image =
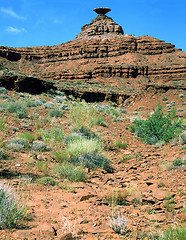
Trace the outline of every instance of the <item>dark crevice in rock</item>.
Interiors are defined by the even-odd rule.
[[[74,90],[64,89],[60,89],[58,90],[62,91],[68,96],[72,95],[73,97],[83,99],[87,102],[91,103],[95,102],[99,102],[110,101],[119,104],[123,103],[124,101],[130,97],[130,95],[123,94],[125,95],[115,93],[111,94],[111,93],[95,92],[86,92],[88,91],[83,92],[79,92]]]
[[[53,85],[53,83],[47,82],[38,78],[34,77],[14,75],[9,75],[5,76],[0,76],[0,86],[2,86],[9,90],[14,90],[20,92],[27,92],[33,94],[39,94],[48,90],[52,88],[55,89],[56,89]]]
[[[7,59],[7,60],[14,61],[19,61],[21,58],[21,54],[17,52],[9,50],[7,47],[4,51],[3,49],[1,50],[0,51],[0,56]]]

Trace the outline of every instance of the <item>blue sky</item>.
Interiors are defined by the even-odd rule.
[[[113,18],[114,21],[123,27],[125,34],[133,34],[136,36],[148,35],[173,44],[178,48],[180,48],[186,51],[186,0],[126,0],[0,0],[0,45],[5,46],[16,47],[56,45],[74,39],[77,34],[81,32],[81,27],[86,24],[91,22],[98,15],[92,10],[96,7],[109,7],[113,10],[106,15]]]

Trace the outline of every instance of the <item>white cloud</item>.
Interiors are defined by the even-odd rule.
[[[20,28],[16,28],[9,26],[6,30],[7,32],[12,33],[18,33],[25,32],[27,31],[23,28],[19,29]]]
[[[0,11],[6,14],[8,14],[8,15],[21,20],[25,20],[25,17],[18,15],[17,13],[10,9],[6,8],[2,8],[4,7],[0,8]]]

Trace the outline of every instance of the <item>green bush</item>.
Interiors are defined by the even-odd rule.
[[[71,157],[69,161],[70,161],[76,165],[81,166],[88,167],[86,168],[94,169],[103,167],[103,169],[107,170],[111,170],[110,163],[109,165],[109,160],[104,156],[102,154],[91,152],[93,153],[88,153],[90,152],[83,154],[82,154],[76,157]]]
[[[68,158],[68,154],[64,151],[57,151],[59,152],[54,152],[54,157],[57,162],[63,162],[67,160]]]
[[[0,228],[9,228],[16,227],[19,221],[24,219],[26,215],[26,209],[21,202],[19,198],[15,193],[11,187],[7,185],[3,184],[1,184],[0,187]]]
[[[108,159],[102,155],[102,152],[103,148],[101,144],[101,142],[96,139],[91,139],[85,138],[81,136],[81,137],[76,136],[73,140],[69,142],[64,152],[63,153],[70,162],[76,165],[91,168],[93,169],[102,167],[106,170],[111,170]]]
[[[31,134],[26,132],[24,133],[18,133],[18,137],[20,138],[24,138],[25,139],[30,143],[32,143],[35,139],[35,137]]]
[[[6,126],[4,121],[1,117],[0,120],[0,131],[5,131],[6,130]]]
[[[69,180],[72,182],[85,182],[87,179],[86,173],[82,167],[77,167],[72,164],[71,164],[67,162],[62,162],[64,163],[57,164],[53,169],[54,173],[58,176]]]
[[[12,150],[13,151],[18,152],[25,149],[29,148],[29,145],[26,139],[22,138],[14,138],[16,139],[12,139],[8,140],[6,145],[8,149]]]
[[[117,140],[114,142],[114,146],[118,148],[125,149],[127,148],[127,143],[125,142],[121,142],[121,140]]]
[[[35,163],[37,164],[36,165],[37,169],[45,174],[47,174],[48,167],[48,163],[43,161],[39,161]]]
[[[7,107],[7,111],[11,113],[14,113],[17,117],[22,118],[26,118],[27,116],[27,112],[24,106],[18,103],[11,103],[13,104],[9,104]]]
[[[74,129],[74,132],[81,135],[83,137],[89,139],[95,139],[99,140],[99,136],[90,129],[87,127],[86,126],[82,126],[82,127],[78,129]]]
[[[167,229],[166,230],[162,235],[161,237],[160,235],[160,240],[185,240],[186,238],[186,228],[181,226],[182,227],[178,227],[174,229],[171,227],[170,227]]]
[[[7,153],[4,151],[5,150],[0,148],[0,160],[3,160],[4,158],[4,160],[8,158]]]
[[[142,137],[143,141],[149,144],[154,144],[160,141],[164,141],[167,142],[181,132],[181,125],[182,121],[181,119],[177,120],[176,117],[176,109],[173,108],[169,113],[163,113],[162,110],[162,106],[159,104],[155,110],[154,108],[154,114],[153,112],[152,116],[145,120],[136,120],[133,125],[130,126],[131,131],[136,133],[138,137]]]
[[[57,141],[58,142],[62,142],[64,139],[63,131],[61,129],[55,128],[50,129],[41,131],[41,137],[46,144],[55,145]]]
[[[72,106],[70,107],[69,118],[72,122],[75,128],[79,129],[83,126],[94,127],[92,126],[99,125],[103,125],[104,123],[103,124],[104,119],[99,116],[99,111],[91,106],[83,104],[78,104],[74,106]]]
[[[51,185],[51,186],[55,186],[56,185],[56,181],[51,177],[47,177],[49,176],[45,177],[41,177],[40,179],[37,179],[38,183],[42,184],[46,186]]]
[[[162,101],[167,101],[169,99],[166,97],[162,97]]]
[[[52,109],[54,110],[49,111],[49,113],[48,113],[50,117],[61,118],[63,116],[63,112],[57,109]]]
[[[127,190],[117,190],[110,192],[105,196],[105,200],[108,204],[112,206],[113,205],[126,205],[128,204],[127,199],[127,198],[129,195],[129,191]]]
[[[135,156],[133,155],[123,155],[120,160],[120,162],[124,163],[131,159],[135,158]]]
[[[30,99],[26,100],[25,104],[27,108],[28,107],[37,107],[38,106],[34,99]]]
[[[72,158],[75,158],[81,155],[83,155],[89,153],[96,153],[102,150],[102,148],[101,143],[94,139],[92,139],[81,138],[69,143],[66,149],[67,154]]]

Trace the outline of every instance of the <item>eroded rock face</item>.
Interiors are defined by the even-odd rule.
[[[170,43],[148,36],[137,37],[130,35],[123,35],[123,29],[109,17],[104,14],[100,14],[89,23],[82,27],[82,32],[76,36],[74,40],[55,46],[31,47],[18,48],[0,47],[0,67],[3,62],[0,73],[0,76],[4,66],[10,71],[18,72],[25,76],[24,79],[17,81],[17,76],[6,77],[3,82],[5,87],[21,91],[25,89],[29,90],[34,88],[47,89],[43,87],[49,80],[60,90],[70,91],[75,95],[77,91],[77,96],[84,96],[85,99],[95,99],[91,94],[99,93],[99,99],[103,99],[110,94],[116,98],[114,94],[119,97],[123,92],[122,99],[124,100],[126,96],[138,93],[150,83],[170,85],[174,83],[183,89],[186,76],[186,53],[176,48]],[[35,76],[35,79],[27,78],[26,76]],[[46,78],[45,82],[38,80]],[[0,77],[1,84],[3,77]]]
[[[81,28],[82,32],[76,36],[76,39],[91,39],[99,37],[97,36],[101,37],[101,36],[105,38],[112,38],[123,35],[124,33],[124,32],[121,26],[120,26],[113,21],[113,19],[103,14],[100,14],[96,17],[98,18],[93,19],[90,24],[87,24],[85,25]]]

